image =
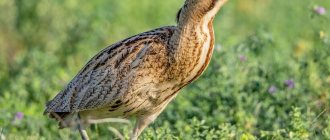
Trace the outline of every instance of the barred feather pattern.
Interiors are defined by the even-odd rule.
[[[150,88],[155,84],[159,84],[167,80],[166,67],[169,66],[168,55],[168,49],[166,43],[169,42],[169,38],[175,30],[175,27],[170,26],[157,29],[134,36],[110,46],[103,50],[91,59],[86,65],[67,86],[64,90],[59,93],[53,100],[48,103],[45,113],[52,112],[77,112],[92,109],[96,109],[113,105],[120,106],[117,104],[128,104],[135,101],[133,100],[129,101],[127,97],[132,96],[130,93],[136,93],[144,88]]]
[[[62,91],[53,99],[47,103],[45,113],[58,120],[61,127],[69,127],[60,122],[70,122],[70,119],[74,119],[73,115],[78,114],[85,121],[116,117],[126,118],[136,116],[142,123],[137,125],[137,131],[134,135],[135,139],[144,127],[154,120],[172,99],[177,95],[178,91],[199,77],[206,68],[210,61],[212,55],[214,44],[214,36],[212,23],[215,15],[226,0],[186,0],[186,4],[181,9],[178,15],[178,26],[168,26],[159,28],[136,35],[116,43],[105,48],[92,58]],[[187,10],[194,10],[188,13]]]

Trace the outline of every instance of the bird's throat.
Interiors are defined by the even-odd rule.
[[[210,61],[213,52],[214,44],[214,37],[213,26],[212,21],[213,23],[213,18],[208,19],[204,18],[199,24],[192,24],[188,25],[181,30],[180,35],[179,33],[180,38],[177,43],[176,53],[174,55],[174,59],[176,64],[174,64],[173,75],[177,75],[177,77],[180,77],[179,81],[189,83],[198,78],[203,72],[206,68]]]
[[[203,30],[202,33],[206,38],[202,41],[202,45],[200,47],[201,52],[199,56],[198,56],[199,58],[196,64],[195,68],[193,68],[193,69],[189,75],[186,80],[190,83],[191,82],[196,79],[204,72],[208,65],[211,59],[213,53],[214,45],[214,38],[213,23],[213,19],[209,21],[202,25]]]

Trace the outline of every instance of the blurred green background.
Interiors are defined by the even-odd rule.
[[[216,48],[210,66],[200,79],[185,88],[152,125],[147,128],[142,135],[141,139],[251,139],[330,139],[330,13],[325,11],[330,8],[330,0],[230,0],[217,16],[214,23],[216,38]],[[117,41],[144,31],[167,25],[175,25],[175,18],[177,10],[182,6],[184,0],[96,0],[92,1],[72,0],[0,0],[0,139],[5,138],[9,140],[60,139],[79,139],[79,133],[73,129],[57,130],[57,123],[42,115],[46,101],[52,98],[68,83],[90,58],[103,48]],[[88,129],[91,139],[107,139],[118,138],[107,127],[117,128],[127,139],[132,125],[113,124],[105,124],[93,125]]]

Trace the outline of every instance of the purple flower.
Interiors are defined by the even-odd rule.
[[[291,89],[295,87],[295,82],[291,79],[285,81],[285,86],[286,84],[287,88]]]
[[[15,120],[19,121],[23,119],[24,117],[24,113],[22,112],[17,112],[15,116]]]
[[[244,55],[240,55],[239,58],[241,62],[247,61],[247,57]]]
[[[24,117],[24,113],[22,112],[17,112],[14,117],[12,121],[12,124],[17,125],[19,125]]]
[[[326,9],[325,8],[320,6],[316,6],[314,9],[314,13],[315,12],[320,15],[322,15],[326,14]]]
[[[277,92],[277,87],[273,85],[268,89],[268,93],[273,94],[276,92]]]

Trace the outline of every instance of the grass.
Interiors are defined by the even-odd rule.
[[[318,6],[322,6],[330,10],[330,2],[323,0],[304,1],[298,0],[283,1],[269,0],[231,0],[222,10],[216,18],[214,25],[216,36],[216,48],[211,64],[201,78],[182,90],[175,100],[171,103],[153,124],[148,127],[142,135],[140,139],[240,139],[244,140],[257,139],[330,139],[330,13],[320,15],[313,10]],[[175,13],[184,2],[175,0],[160,1],[142,0],[131,1],[127,0],[115,1],[101,0],[89,1],[67,0],[52,1],[48,0],[1,0],[0,5],[0,127],[0,139],[16,140],[35,139],[79,139],[79,133],[73,129],[58,130],[55,122],[42,115],[46,101],[50,99],[63,88],[92,56],[106,46],[129,36],[154,28],[166,25],[175,25]],[[92,139],[101,139],[117,138],[112,128],[116,128],[127,139],[132,126],[118,123],[92,125],[88,131]]]

